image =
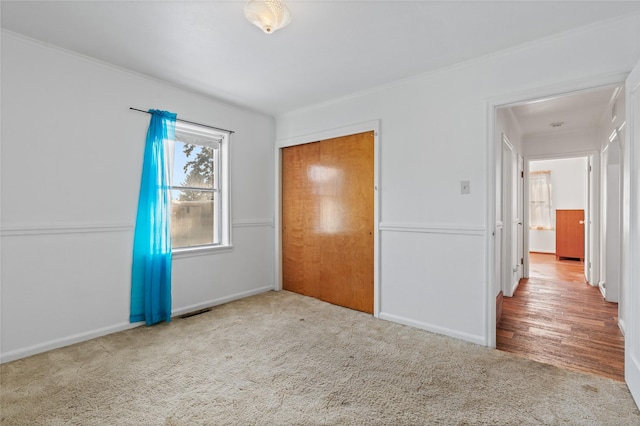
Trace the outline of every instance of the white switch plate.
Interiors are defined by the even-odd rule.
[[[470,194],[470,181],[461,181],[461,194]]]

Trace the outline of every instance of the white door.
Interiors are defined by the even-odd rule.
[[[512,297],[519,282],[521,268],[519,254],[518,246],[520,227],[520,220],[518,208],[518,180],[517,176],[518,172],[518,156],[512,148],[510,155],[510,174],[509,178],[511,192],[510,190],[509,204],[511,224],[510,240],[509,244],[510,248],[510,290],[510,294]]]
[[[625,305],[624,321],[626,325],[625,342],[625,378],[628,386],[635,400],[636,404],[640,405],[640,194],[640,61],[627,78],[625,87],[626,95],[626,115],[625,144],[623,154],[624,163],[623,196],[623,278],[623,301]]]
[[[502,218],[503,225],[502,244],[502,289],[505,296],[510,297],[512,296],[519,280],[517,277],[520,272],[520,262],[519,258],[516,260],[518,252],[518,220],[517,194],[518,188],[516,176],[517,172],[517,158],[513,146],[503,133],[502,142]]]
[[[511,232],[512,234],[510,209],[509,209],[511,194],[510,189],[511,185],[510,178],[510,170],[511,146],[503,134],[502,155],[502,220],[503,224],[501,250],[502,261],[501,282],[501,286],[504,296],[511,297],[510,289],[511,273]]]
[[[503,230],[504,226],[503,219],[503,176],[503,149],[501,141],[496,144],[496,166],[495,170],[496,190],[495,217],[495,224],[494,239],[495,243],[494,250],[494,287],[496,296],[499,291],[503,291],[503,266],[504,262],[503,257]]]
[[[605,267],[604,271],[605,293],[606,301],[618,303],[619,299],[620,274],[621,266],[620,258],[621,256],[621,227],[620,221],[621,217],[620,180],[620,155],[618,141],[614,140],[609,146],[607,159],[608,161],[604,168],[604,172],[606,175],[606,199],[604,200],[605,210],[605,219],[604,224],[606,231],[604,235],[605,241]]]
[[[518,155],[517,160],[518,165],[515,176],[515,180],[517,183],[517,191],[515,200],[517,215],[516,223],[517,235],[515,240],[517,245],[516,254],[516,261],[518,266],[518,270],[515,277],[516,283],[523,277],[524,257],[524,229],[523,225],[524,221],[524,214],[523,210],[524,202],[524,161],[522,156]]]
[[[585,230],[586,236],[585,243],[585,262],[584,266],[587,282],[594,286],[598,286],[598,279],[596,274],[597,266],[593,261],[596,249],[596,239],[594,222],[597,220],[596,208],[597,208],[594,191],[596,187],[594,180],[595,173],[593,171],[595,167],[594,160],[594,154],[587,156],[587,176],[586,180],[587,190],[587,200],[585,212],[585,219],[586,223]]]

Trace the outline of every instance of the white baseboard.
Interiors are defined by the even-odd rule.
[[[0,363],[4,363],[34,355],[85,341],[106,335],[134,328],[144,324],[144,322],[139,322],[135,323],[123,323],[69,336],[43,343],[23,348],[0,354]]]
[[[0,354],[0,364],[16,360],[41,353],[89,340],[110,334],[134,328],[145,324],[142,322],[137,322],[135,323],[122,323],[65,337],[62,338]],[[262,293],[273,290],[273,285],[247,291],[177,309],[172,311],[172,317],[202,309],[226,303]]]
[[[510,295],[507,297],[513,297],[513,296],[517,290],[518,287],[520,282],[520,279],[517,280],[517,281],[512,284],[511,289]],[[507,296],[506,293],[505,296]]]
[[[606,298],[606,283],[603,281],[599,281],[598,283],[598,287],[602,295],[602,296]]]
[[[623,319],[619,318],[618,323],[618,325],[620,329],[623,336],[625,336],[626,332],[626,325]]]
[[[454,338],[484,346],[487,345],[483,336],[479,336],[461,332],[438,326],[409,319],[395,315],[381,312],[378,317],[381,319],[406,325],[420,329]]]
[[[200,310],[230,302],[266,292],[274,289],[272,285],[239,293],[203,302],[172,310],[172,317],[173,317]]]
[[[635,401],[636,405],[640,406],[640,363],[638,359],[632,354],[625,353],[625,381]]]

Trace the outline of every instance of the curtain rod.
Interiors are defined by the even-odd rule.
[[[221,131],[231,134],[235,133],[234,131],[220,128],[195,122],[182,119],[176,118],[176,121],[192,124]],[[144,110],[131,107],[130,106],[130,110],[138,111],[141,112],[151,114],[149,111]]]

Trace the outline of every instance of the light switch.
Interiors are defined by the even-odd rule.
[[[470,194],[470,181],[461,181],[461,194]]]

